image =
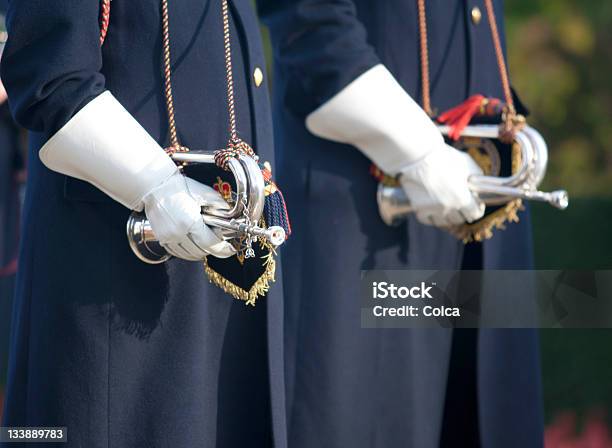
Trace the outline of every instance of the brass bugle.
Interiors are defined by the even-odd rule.
[[[225,240],[231,240],[245,237],[258,238],[263,238],[275,246],[282,244],[285,239],[284,229],[275,226],[265,229],[253,223],[258,223],[263,213],[265,199],[264,184],[264,178],[256,161],[248,155],[241,155],[228,160],[228,166],[235,179],[235,189],[233,206],[229,209],[204,208],[202,214],[203,220],[206,224],[219,230]],[[139,259],[150,264],[157,264],[165,262],[171,257],[158,241],[144,213],[133,212],[128,219],[126,230],[129,244],[132,250]],[[215,164],[214,152],[204,151],[175,152],[172,157],[175,162],[182,164]]]
[[[545,202],[561,210],[567,208],[569,200],[566,190],[559,190],[551,192],[541,192],[538,188],[545,175],[548,161],[548,151],[546,143],[540,134],[533,128],[527,126],[516,134],[515,140],[521,150],[521,164],[514,174],[506,177],[486,176],[471,176],[469,180],[469,187],[478,198],[488,205],[500,205],[517,198]],[[401,187],[384,185],[382,183],[378,185],[377,199],[380,215],[386,224],[392,226],[400,224],[413,210],[407,196]],[[473,125],[466,128],[461,137],[475,137],[493,139],[499,138],[499,125]],[[446,126],[438,126],[443,135],[447,135],[450,129]]]

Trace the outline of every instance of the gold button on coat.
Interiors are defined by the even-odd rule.
[[[473,7],[473,9],[471,11],[471,16],[472,22],[476,25],[478,25],[481,21],[482,17],[482,13],[479,7]]]
[[[256,67],[253,73],[253,77],[254,81],[256,87],[258,87],[262,84],[264,76],[262,70],[258,67]]]

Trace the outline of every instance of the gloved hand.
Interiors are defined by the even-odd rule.
[[[145,196],[143,200],[146,214],[154,233],[162,245],[168,252],[176,257],[194,261],[201,260],[209,254],[220,258],[228,258],[237,252],[233,246],[205,224],[201,215],[201,206],[210,206],[220,209],[230,208],[224,199],[213,189],[181,174],[176,173]]]
[[[212,205],[222,208],[228,206],[219,195],[208,187],[183,176],[162,148],[121,104],[108,92],[104,92],[89,102],[41,148],[39,155],[45,166],[54,171],[90,182],[111,197],[131,210],[145,211],[155,234],[171,254],[189,260],[199,260],[209,254],[219,257],[229,257],[235,252],[232,246],[204,224],[201,214],[201,205]]]
[[[430,118],[399,84],[385,66],[379,65],[368,70],[307,117],[306,126],[314,135],[334,141],[353,145],[387,174],[400,177],[401,182],[421,222],[438,226],[447,226],[475,220],[484,214],[484,205],[475,199],[468,188],[468,177],[472,174],[481,174],[480,169],[469,156],[447,146],[442,135]]]
[[[444,144],[433,150],[422,159],[410,165],[403,169],[399,179],[404,190],[409,199],[419,221],[426,224],[444,227],[475,221],[483,216],[485,209],[484,203],[475,197],[468,186],[468,180],[471,175],[482,175],[482,170],[470,156],[448,145]]]

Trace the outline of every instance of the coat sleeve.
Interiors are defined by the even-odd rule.
[[[9,37],[2,59],[1,76],[7,90],[12,113],[19,124],[33,131],[53,134],[86,104],[104,91],[105,80],[101,72],[102,60],[99,39],[100,0],[11,0],[9,4],[7,15],[7,29]]]
[[[269,28],[276,62],[288,79],[286,104],[297,113],[305,116],[334,96],[360,75],[381,62],[373,48],[367,41],[367,34],[365,28],[358,18],[355,5],[352,0],[258,0],[259,13],[263,21]]]

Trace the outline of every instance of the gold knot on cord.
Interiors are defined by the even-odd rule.
[[[227,171],[229,170],[228,163],[230,159],[235,158],[241,155],[246,155],[251,157],[257,161],[258,157],[248,143],[238,139],[230,141],[227,148],[218,150],[216,151],[214,156],[216,165],[221,168]]]

